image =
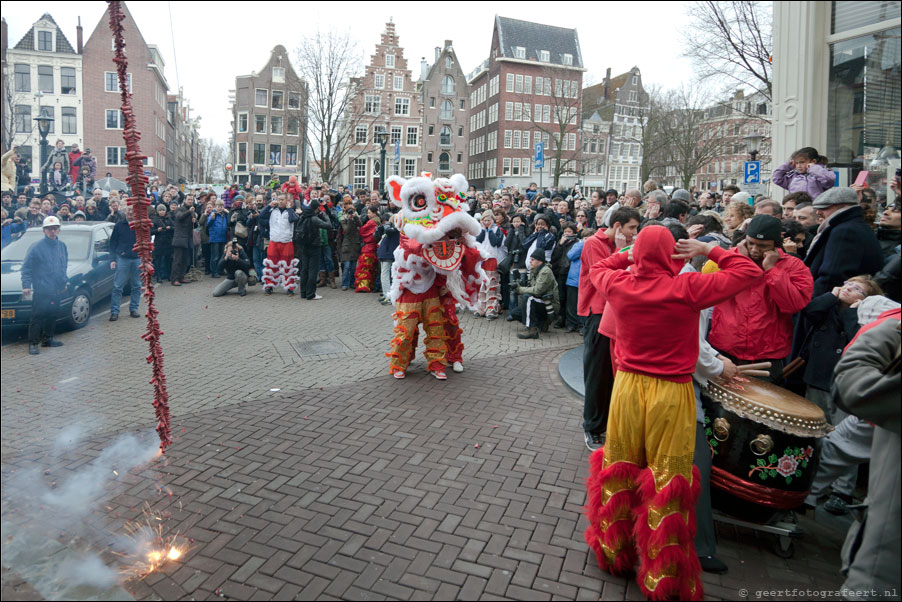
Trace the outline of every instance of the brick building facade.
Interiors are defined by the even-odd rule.
[[[241,183],[250,180],[252,184],[262,184],[270,179],[270,174],[284,182],[292,175],[305,182],[307,171],[306,133],[307,123],[307,85],[294,71],[284,46],[278,45],[273,48],[269,60],[261,71],[237,77],[234,90],[231,156],[234,182]]]
[[[362,78],[351,78],[354,96],[344,125],[349,149],[343,161],[341,181],[357,189],[378,190],[380,174],[380,147],[378,136],[380,132],[387,132],[385,175],[399,174],[405,177],[415,177],[421,170],[422,134],[421,129],[423,114],[419,95],[393,23],[388,21]],[[397,147],[399,151],[399,160],[395,161]]]
[[[113,37],[108,25],[109,17],[107,9],[84,45],[83,54],[84,146],[90,148],[97,161],[97,179],[103,178],[108,172],[115,178],[125,181],[127,174],[123,133],[124,124],[120,110],[121,100],[114,62]],[[164,75],[164,62],[157,47],[146,42],[126,4],[120,5],[124,14],[124,32],[131,84],[132,100],[138,128],[142,135],[140,143],[142,153],[148,157],[145,168],[152,182],[167,182],[167,82]]]
[[[553,185],[556,171],[560,174],[558,185],[562,187],[576,184],[581,150],[579,142],[581,93],[584,69],[576,30],[556,27],[496,16],[489,59],[470,75],[471,94],[468,180],[478,188],[495,188],[512,185],[524,189],[532,182],[542,179],[545,186]],[[534,143],[545,142],[545,167],[541,173],[533,173]]]
[[[421,104],[423,108],[422,169],[438,176],[448,176],[454,173],[467,173],[468,157],[470,89],[453,48],[451,40],[445,40],[444,45],[435,49],[435,62],[426,70],[419,83]]]

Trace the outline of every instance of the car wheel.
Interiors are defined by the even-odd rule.
[[[78,329],[83,327],[88,323],[91,313],[92,304],[87,291],[81,289],[76,292],[72,302],[68,317],[69,326],[73,329]]]

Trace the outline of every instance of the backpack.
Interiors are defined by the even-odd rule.
[[[299,224],[296,230],[296,238],[299,243],[305,246],[318,246],[321,244],[320,235],[320,229],[318,225],[314,223],[310,216],[302,215],[299,220]]]

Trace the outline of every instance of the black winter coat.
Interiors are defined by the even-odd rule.
[[[831,291],[814,298],[802,312],[810,326],[800,356],[806,360],[804,379],[806,384],[825,391],[832,390],[834,368],[842,356],[843,351],[859,329],[857,308],[842,308],[839,300]]]
[[[173,216],[174,229],[174,233],[171,246],[181,248],[192,248],[193,244],[193,216],[189,209],[182,205],[175,212]]]
[[[167,213],[164,217],[154,216],[152,219],[152,225],[151,232],[154,237],[154,254],[171,252],[174,233],[174,223]]]
[[[879,241],[871,228],[865,223],[861,206],[854,206],[839,214],[833,219],[811,245],[804,263],[810,268],[814,281],[814,297],[830,292],[835,286],[841,286],[848,278],[864,274],[873,275],[883,267],[884,257]]]

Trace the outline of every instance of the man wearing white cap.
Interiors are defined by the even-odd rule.
[[[64,344],[53,339],[60,301],[67,285],[67,275],[68,253],[66,245],[58,239],[60,228],[60,220],[54,216],[49,216],[43,220],[44,238],[30,247],[27,253],[21,269],[21,278],[24,297],[33,294],[32,309],[28,330],[29,342],[29,354],[34,355],[39,354],[38,342],[47,347],[58,347]]]

